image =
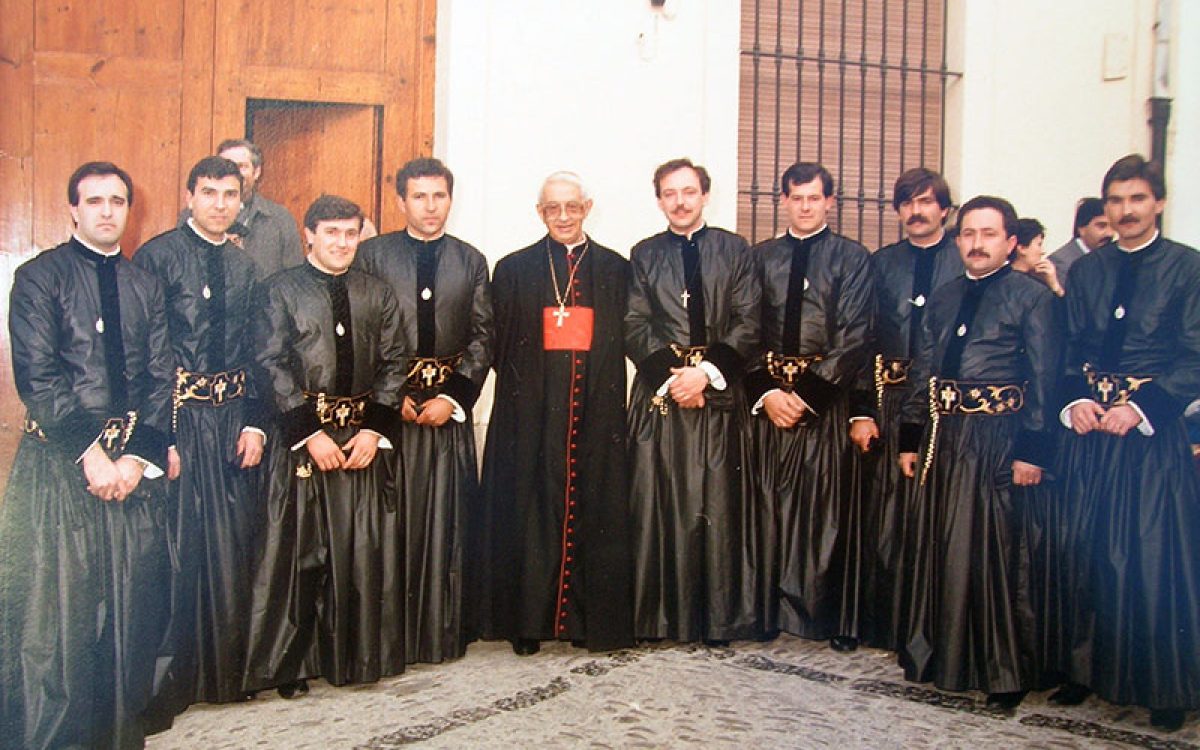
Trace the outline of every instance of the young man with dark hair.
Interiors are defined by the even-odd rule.
[[[263,454],[266,419],[259,397],[260,384],[254,374],[251,326],[259,300],[253,261],[231,242],[227,233],[241,205],[242,177],[236,164],[221,157],[204,157],[187,176],[189,216],[184,225],[147,241],[134,256],[134,263],[158,277],[165,291],[170,339],[178,368],[173,393],[171,468],[171,538],[178,566],[173,581],[173,614],[164,649],[164,684],[159,686],[154,713],[164,723],[194,702],[225,702],[240,699],[250,590],[246,574],[252,563],[262,505],[255,492],[254,472]]]
[[[1090,689],[1109,702],[1148,706],[1152,725],[1173,731],[1182,725],[1187,710],[1200,707],[1200,493],[1183,418],[1184,408],[1200,396],[1200,257],[1194,249],[1161,236],[1157,223],[1166,203],[1166,188],[1157,165],[1134,153],[1115,162],[1104,177],[1102,189],[1107,217],[1118,239],[1083,257],[1072,268],[1067,297],[1068,319],[1067,368],[1060,419],[1067,432],[1060,472],[1063,484],[1070,591],[1081,593],[1063,634],[1066,673],[1074,683],[1050,699],[1067,705],[1082,701]]]
[[[1028,639],[1036,627],[1027,609],[1027,572],[1022,553],[1022,508],[1029,488],[1040,483],[1052,457],[1053,395],[1061,360],[1062,335],[1054,311],[1054,297],[1044,285],[1012,270],[1007,260],[1016,243],[1017,216],[1007,200],[983,195],[964,203],[957,216],[957,242],[966,274],[934,290],[922,323],[918,350],[909,374],[909,396],[902,407],[899,465],[904,475],[920,484],[914,489],[926,510],[918,533],[909,536],[909,544],[918,543],[913,570],[914,604],[910,634],[899,650],[907,679],[932,682],[946,691],[980,690],[988,694],[988,705],[1012,711],[1036,683],[1035,645]]]
[[[536,242],[499,260],[494,275],[496,389],[483,462],[484,505],[474,522],[476,541],[482,638],[508,639],[517,655],[535,654],[543,640],[564,640],[593,651],[612,650],[633,645],[625,405],[626,364],[621,342],[628,289],[628,260],[593,241],[583,227],[594,202],[578,174],[559,170],[543,180],[535,207],[548,232]]]
[[[398,306],[389,284],[352,267],[364,216],[357,205],[341,197],[324,195],[305,212],[305,236],[311,247],[306,264],[279,273],[266,284],[264,304],[253,336],[257,361],[270,384],[266,394],[277,410],[268,457],[267,524],[254,583],[249,627],[246,689],[276,686],[285,699],[307,691],[307,678],[322,676],[332,685],[372,682],[405,670],[405,606],[404,535],[397,486],[403,483],[403,465],[390,455],[400,437],[398,412],[408,359]]]
[[[711,188],[707,172],[684,158],[663,163],[655,172],[654,185],[659,207],[669,222],[668,230],[639,242],[631,251],[632,275],[625,324],[626,353],[637,368],[629,407],[635,586],[635,632],[638,637],[721,643],[760,635],[758,593],[753,549],[755,545],[745,423],[746,407],[741,373],[758,346],[761,290],[750,251],[742,237],[705,224],[703,213]]]
[[[863,490],[870,499],[864,503],[863,634],[869,645],[897,651],[907,638],[910,621],[911,560],[905,557],[930,541],[915,537],[909,545],[905,540],[920,530],[912,521],[922,515],[897,464],[901,405],[910,383],[908,376],[917,347],[917,340],[933,290],[963,275],[962,259],[945,226],[952,204],[950,188],[940,174],[920,166],[903,172],[895,182],[892,202],[906,238],[877,250],[870,258],[876,306],[876,337],[851,403],[850,439],[861,463]]]
[[[0,742],[17,747],[141,748],[146,731],[142,717],[154,681],[157,647],[169,606],[169,560],[163,516],[164,486],[174,367],[160,282],[123,258],[119,244],[134,197],[132,181],[122,169],[108,162],[90,162],[78,168],[67,186],[75,228],[71,241],[42,253],[17,269],[11,293],[9,321],[15,386],[28,411],[0,516]]]
[[[403,442],[395,454],[405,467],[402,497],[407,559],[406,652],[409,662],[439,662],[461,656],[472,635],[465,618],[466,597],[465,560],[469,514],[478,506],[478,481],[473,410],[492,361],[492,301],[486,258],[473,246],[444,232],[452,202],[453,175],[439,159],[421,158],[406,163],[395,176],[400,208],[407,221],[406,229],[370,239],[360,246],[354,265],[389,283],[399,306],[407,349],[413,353],[402,394]]]
[[[759,525],[763,538],[759,569],[764,597],[764,629],[769,632],[784,631],[810,639],[830,639],[834,649],[848,652],[858,647],[862,498],[848,479],[848,396],[869,354],[874,301],[867,249],[830,229],[828,218],[835,206],[833,177],[822,165],[802,162],[789,166],[780,179],[780,199],[790,224],[784,236],[757,244],[751,251],[762,292],[760,345],[744,382],[752,420],[753,473],[759,484]]]
[[[1107,217],[1102,199],[1094,197],[1086,197],[1079,200],[1074,217],[1072,240],[1055,250],[1047,257],[1054,265],[1060,280],[1065,284],[1069,270],[1078,259],[1108,243],[1114,236],[1113,230]]]

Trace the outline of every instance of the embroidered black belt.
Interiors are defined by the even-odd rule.
[[[315,405],[317,417],[321,424],[330,424],[340,429],[350,426],[359,426],[364,420],[370,392],[355,396],[341,397],[320,393],[305,392],[305,397]]]
[[[246,374],[244,369],[235,369],[227,371],[211,373],[190,372],[177,367],[174,394],[176,406],[193,401],[219,406],[229,401],[243,397],[246,392]]]
[[[114,417],[106,419],[97,441],[107,453],[114,455],[119,454],[128,442],[136,426],[138,416],[136,411],[129,411],[124,418]],[[42,442],[46,442],[47,438],[37,421],[26,417],[23,424],[23,432]]]
[[[1139,390],[1141,386],[1152,381],[1153,377],[1145,377],[1124,373],[1111,373],[1095,371],[1090,365],[1085,364],[1083,370],[1092,398],[1101,405],[1106,407],[1126,404],[1130,401],[1132,394]]]
[[[412,360],[409,366],[406,377],[407,387],[416,390],[429,390],[444,385],[462,361],[464,355],[458,354],[452,356],[440,358],[432,357],[417,357]]]
[[[882,415],[883,407],[883,397],[885,388],[903,385],[907,382],[909,370],[912,363],[911,359],[899,358],[886,358],[881,354],[876,354],[874,364],[874,382],[876,394],[878,413]]]
[[[684,346],[672,343],[670,348],[682,362],[684,366],[698,366],[705,358],[707,346]]]
[[[1020,411],[1024,405],[1024,384],[995,384],[983,382],[946,379],[938,379],[934,380],[930,393],[930,405],[941,414],[953,414],[1003,416]]]
[[[794,386],[800,375],[806,371],[814,364],[824,359],[821,355],[799,356],[787,356],[769,351],[764,356],[764,360],[768,373],[780,384],[786,386]]]

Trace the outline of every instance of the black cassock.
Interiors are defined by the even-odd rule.
[[[217,702],[236,700],[241,696],[251,587],[246,573],[252,568],[263,506],[256,469],[242,469],[235,449],[244,427],[262,430],[265,426],[253,370],[251,326],[258,304],[255,263],[244,251],[227,241],[215,246],[187,225],[152,238],[139,249],[133,262],[158,277],[164,289],[170,338],[178,367],[173,442],[181,457],[181,477],[171,484],[171,544],[175,568],[172,583],[172,621],[164,640],[163,658],[168,664],[153,709],[165,719],[198,701]]]
[[[406,535],[406,654],[409,662],[439,662],[462,655],[472,635],[466,612],[465,553],[469,516],[479,508],[479,488],[474,429],[473,408],[490,366],[493,328],[491,294],[486,260],[476,248],[448,234],[427,243],[401,231],[371,239],[360,246],[355,265],[389,283],[397,300],[407,350],[415,353],[403,394],[412,397],[416,406],[441,394],[451,397],[465,411],[465,421],[449,421],[438,429],[402,422],[402,439],[395,456],[401,461],[403,518]]]
[[[1052,452],[1052,395],[1061,361],[1062,334],[1053,294],[1041,283],[1006,266],[979,281],[962,276],[934,291],[922,328],[919,349],[910,373],[910,394],[902,409],[901,451],[923,449],[917,468],[917,503],[925,515],[909,520],[918,527],[905,537],[912,547],[914,602],[900,656],[908,680],[931,681],[945,690],[977,689],[990,693],[1016,692],[1034,687],[1036,668],[1032,635],[1035,625],[1028,601],[1028,572],[1024,562],[1022,522],[1030,488],[1013,486],[1011,469],[1014,459],[1049,469]],[[960,406],[968,412],[943,413],[931,423],[930,376],[938,378],[932,395],[943,405]],[[1023,397],[1010,388],[995,391],[986,386],[1023,386]],[[923,464],[932,449],[933,457],[927,476]],[[958,381],[959,393],[946,380]]]
[[[1062,666],[1072,680],[1088,686],[1107,701],[1161,709],[1200,708],[1200,494],[1182,413],[1200,394],[1200,256],[1191,248],[1161,237],[1139,252],[1125,253],[1113,242],[1083,257],[1072,266],[1068,295],[1068,355],[1063,404],[1090,398],[1109,408],[1123,398],[1138,407],[1153,430],[1152,437],[1132,429],[1124,438],[1096,431],[1083,436],[1064,430],[1060,470],[1064,485],[1060,533],[1054,536],[1064,539],[1063,570]]]
[[[964,274],[961,256],[947,232],[938,243],[923,249],[906,240],[879,249],[870,257],[876,302],[875,349],[865,363],[859,387],[851,398],[852,415],[873,417],[880,433],[879,444],[865,456],[852,446],[854,461],[861,464],[864,499],[863,611],[862,636],[872,646],[894,650],[901,644],[908,615],[910,584],[907,573],[915,562],[903,556],[910,520],[920,514],[911,485],[900,472],[897,460],[900,411],[906,392],[908,371],[915,353],[918,334],[932,291]],[[919,549],[919,543],[907,549]]]
[[[570,291],[565,294],[570,271],[564,246],[547,238],[503,258],[493,274],[496,387],[483,464],[484,509],[475,522],[472,549],[482,552],[477,562],[482,637],[494,639],[568,639],[582,642],[591,650],[609,650],[632,645],[628,494],[625,448],[625,364],[622,347],[622,319],[627,305],[628,261],[593,241],[572,250],[577,269]],[[552,256],[559,293],[567,305],[590,308],[595,319],[590,351],[544,348],[545,311],[558,307],[549,265]]]
[[[756,526],[745,424],[747,410],[741,374],[758,344],[761,288],[746,240],[725,230],[704,227],[688,238],[666,231],[642,241],[631,250],[632,276],[625,326],[626,353],[637,367],[629,411],[635,577],[635,634],[640,638],[668,638],[681,641],[747,639],[760,635]],[[727,388],[706,387],[704,408],[681,410],[667,394],[658,399],[655,394],[670,376],[670,368],[684,366],[684,348],[705,346],[703,358],[721,372]]]
[[[369,682],[404,671],[404,533],[395,482],[396,461],[382,445],[366,469],[323,472],[313,463],[303,441],[322,430],[341,446],[362,429],[373,430],[395,445],[399,437],[397,404],[408,358],[394,297],[388,284],[355,268],[333,277],[307,264],[274,275],[268,282],[264,310],[255,329],[256,356],[280,416],[268,439],[267,521],[253,586],[246,687],[253,690],[320,675],[333,685]]]
[[[796,426],[785,430],[775,426],[760,408],[751,419],[753,471],[758,491],[762,551],[763,627],[768,631],[781,630],[808,638],[826,639],[837,635],[858,636],[859,587],[862,550],[863,498],[850,460],[847,427],[849,395],[869,350],[874,301],[867,252],[864,247],[827,229],[800,240],[789,234],[757,245],[751,250],[762,287],[761,354],[751,363],[746,378],[746,398],[753,408],[773,388],[796,393],[811,409]]]
[[[158,642],[169,611],[169,574],[164,479],[143,478],[135,492],[121,502],[105,502],[89,493],[79,458],[98,439],[110,457],[133,454],[153,464],[148,475],[165,471],[174,364],[168,340],[162,289],[155,278],[117,255],[106,260],[74,239],[18,267],[12,289],[9,320],[15,385],[28,410],[25,432],[18,449],[0,515],[0,740],[24,748],[142,748],[145,729],[141,717],[152,693]]]

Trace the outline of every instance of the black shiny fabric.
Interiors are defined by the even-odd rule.
[[[438,429],[403,423],[401,444],[395,454],[401,463],[403,523],[406,535],[406,657],[409,662],[439,662],[461,656],[474,635],[468,613],[466,550],[470,514],[478,510],[480,493],[472,408],[491,362],[493,315],[486,260],[474,247],[447,234],[433,243],[424,243],[404,233],[392,233],[368,240],[360,246],[355,265],[389,283],[396,298],[408,349],[428,358],[464,355],[455,372],[470,385],[467,399],[460,390],[449,393],[467,413],[465,423],[450,421]],[[417,404],[448,390],[404,388]],[[428,268],[422,271],[421,252],[429,253]],[[423,289],[431,289],[431,299],[423,300]]]
[[[143,479],[135,493],[122,502],[104,502],[89,493],[78,459],[97,437],[105,419],[122,413],[113,406],[105,359],[97,262],[113,264],[119,300],[127,409],[137,410],[138,418],[127,448],[144,436],[138,454],[163,470],[174,364],[168,343],[161,287],[153,277],[118,257],[103,262],[75,240],[43,253],[17,270],[12,291],[9,320],[16,387],[31,417],[41,425],[46,439],[27,434],[20,443],[0,515],[0,742],[22,748],[141,748],[146,729],[141,717],[152,692],[158,639],[168,615],[169,566],[164,509],[165,480]]]
[[[1037,686],[1033,619],[1023,535],[1025,489],[1012,486],[1011,464],[1018,459],[1051,469],[1044,447],[1053,415],[1048,399],[1061,364],[1062,332],[1052,293],[1035,280],[1004,267],[978,282],[963,276],[934,292],[923,326],[919,351],[910,373],[910,395],[903,407],[903,422],[924,425],[929,419],[929,375],[938,375],[951,337],[964,339],[957,365],[962,379],[992,383],[1025,383],[1024,407],[1018,412],[1000,416],[951,414],[940,416],[932,466],[926,483],[917,487],[919,516],[911,520],[905,542],[912,560],[912,609],[899,655],[908,679],[931,682],[948,690],[978,689],[989,693],[1019,691]],[[962,336],[958,336],[960,310],[970,290],[983,291],[977,310]]]
[[[1116,370],[1154,379],[1131,396],[1155,431],[1151,438],[1132,429],[1124,438],[1096,432],[1083,436],[1065,432],[1059,473],[1064,479],[1062,528],[1065,595],[1074,606],[1062,615],[1061,653],[1070,679],[1089,686],[1104,700],[1161,708],[1200,708],[1200,493],[1182,417],[1183,408],[1200,394],[1200,258],[1194,249],[1162,238],[1137,253],[1140,267],[1126,305],[1118,351],[1108,353]],[[1079,259],[1073,266],[1067,298],[1069,337],[1063,405],[1077,397],[1087,397],[1080,371],[1083,363],[1100,361],[1115,314],[1115,291],[1127,258],[1114,242]]]
[[[874,304],[867,251],[862,246],[827,229],[804,241],[787,236],[759,244],[751,250],[762,286],[763,327],[759,351],[792,352],[801,357],[821,357],[791,389],[814,410],[799,425],[785,430],[772,425],[764,410],[751,418],[756,482],[760,510],[763,623],[767,631],[781,630],[808,638],[825,639],[837,635],[858,637],[863,493],[855,491],[857,465],[848,460],[848,395],[868,353]],[[757,401],[767,389],[781,386],[752,377],[749,398]],[[807,253],[802,275],[797,273],[796,255]],[[763,367],[760,360],[751,365],[752,372]],[[790,329],[798,339],[784,339]]]
[[[625,447],[625,364],[622,347],[622,323],[628,291],[628,261],[593,241],[577,277],[581,302],[594,310],[594,333],[590,352],[546,351],[543,346],[543,309],[554,300],[548,263],[548,249],[553,249],[561,293],[567,279],[563,247],[545,238],[500,260],[494,274],[496,392],[483,465],[484,506],[472,524],[479,613],[482,638],[572,638],[597,651],[632,645],[630,522]],[[567,566],[580,583],[572,582],[567,618],[557,617]],[[568,466],[567,453],[574,453],[575,463]],[[568,521],[575,530],[566,540]],[[568,630],[556,631],[556,621]]]
[[[395,444],[399,440],[397,404],[408,356],[400,329],[396,301],[386,283],[353,268],[343,275],[353,319],[351,356],[353,360],[352,394],[333,393],[337,373],[335,328],[326,275],[309,265],[278,273],[268,284],[264,311],[256,328],[257,359],[273,386],[273,400],[282,417],[268,439],[269,478],[266,527],[253,587],[245,687],[253,690],[319,674],[333,684],[370,681],[402,672],[406,662],[404,650],[404,534],[394,473],[397,463],[388,449],[380,449],[367,469],[323,472],[311,463],[306,447],[289,444],[288,425],[314,419],[314,406],[303,394],[322,392],[337,396],[371,393],[367,409],[368,425]],[[359,431],[357,426],[339,428],[318,425],[341,446]]]
[[[175,443],[181,459],[181,477],[170,484],[170,537],[173,567],[171,624],[164,634],[161,659],[167,666],[156,689],[154,712],[163,723],[195,702],[224,702],[240,699],[250,590],[246,572],[251,569],[263,506],[258,493],[258,470],[242,470],[235,449],[244,427],[265,428],[257,406],[258,378],[253,367],[251,325],[260,302],[254,262],[231,242],[213,246],[187,226],[153,237],[138,250],[133,263],[158,276],[165,292],[168,327],[178,366],[189,372],[209,373],[235,369],[246,369],[246,396],[219,405],[193,400],[180,405]]]
[[[721,229],[704,228],[698,240],[706,318],[706,359],[719,369],[727,382],[724,391],[706,387],[704,408],[683,410],[670,401],[665,415],[650,400],[666,378],[660,365],[673,358],[669,344],[683,345],[694,338],[680,295],[686,284],[679,236],[667,231],[647,239],[633,247],[629,308],[625,318],[626,352],[638,368],[630,399],[629,426],[635,567],[635,634],[640,638],[667,638],[680,641],[750,638],[760,634],[757,570],[757,533],[745,422],[747,411],[740,373],[758,345],[761,287],[745,240]]]

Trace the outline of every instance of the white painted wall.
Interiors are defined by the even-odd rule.
[[[1175,60],[1172,75],[1173,110],[1168,141],[1168,203],[1166,227],[1169,235],[1200,250],[1200,0],[1174,0],[1178,10],[1173,29],[1175,41],[1172,50]]]

